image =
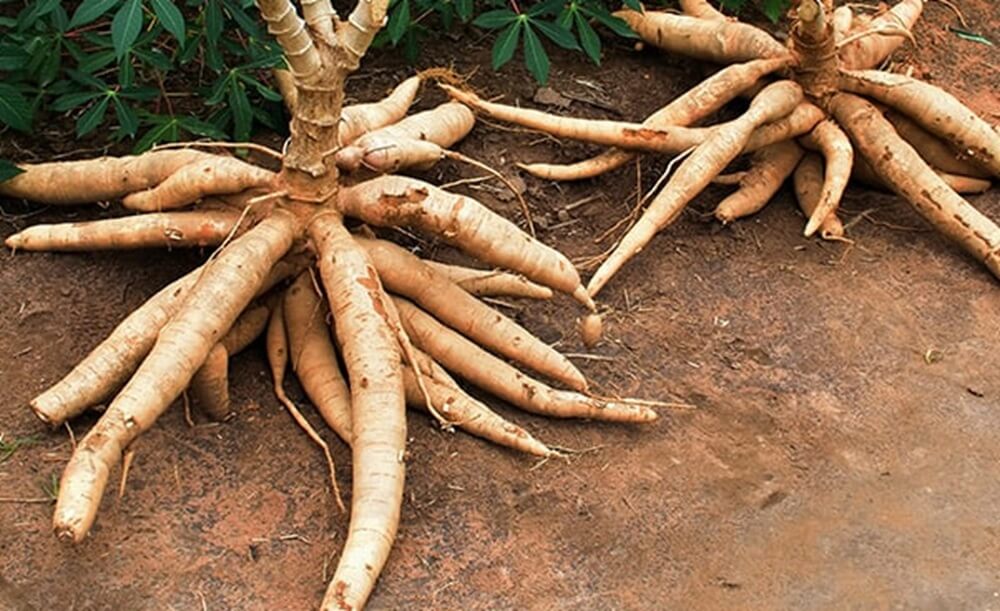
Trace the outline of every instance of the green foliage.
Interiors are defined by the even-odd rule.
[[[720,0],[721,7],[732,12],[739,12],[751,4],[755,5],[773,22],[778,22],[791,5],[791,0]]]
[[[103,128],[114,141],[129,140],[137,152],[157,143],[197,137],[247,139],[256,124],[282,130],[280,95],[261,80],[269,68],[283,64],[280,48],[268,37],[251,0],[85,0],[64,5],[57,0],[22,0],[18,11],[13,0],[0,0],[3,15],[0,20],[0,124],[27,134],[44,119],[58,114],[73,118],[78,138]],[[0,181],[12,177],[17,171],[8,163],[0,163]]]
[[[597,23],[605,26],[619,36],[632,37],[636,36],[623,21],[612,16],[608,4],[600,0],[545,0],[527,7],[520,6],[516,0],[486,0],[483,12],[477,12],[473,0],[392,0],[387,28],[379,36],[375,44],[389,44],[402,47],[405,56],[413,61],[419,53],[420,41],[430,33],[427,20],[436,18],[445,29],[451,29],[457,21],[490,31],[493,35],[492,62],[494,70],[498,70],[508,63],[521,47],[525,64],[537,81],[544,84],[549,78],[550,62],[545,46],[553,44],[561,48],[584,52],[595,64],[600,64],[601,41],[592,24]],[[642,10],[638,0],[625,0],[624,5],[637,10]]]

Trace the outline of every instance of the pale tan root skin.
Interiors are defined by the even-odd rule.
[[[895,35],[872,34],[852,41],[840,48],[838,52],[843,65],[848,68],[860,69],[873,68],[879,65],[907,40],[905,36]],[[926,0],[901,0],[884,14],[872,20],[866,29],[870,31],[879,31],[887,28],[911,30],[922,12],[923,5]],[[836,28],[836,11],[834,24]]]
[[[946,173],[983,179],[989,179],[990,172],[986,170],[966,156],[961,154],[942,140],[929,132],[912,120],[897,112],[888,111],[883,114],[893,126],[901,137],[913,146],[931,166]]]
[[[688,126],[716,112],[733,99],[752,87],[766,75],[788,66],[792,58],[756,60],[728,66],[705,80],[647,118],[642,124],[643,128],[658,129],[667,126]],[[635,157],[635,153],[618,149],[611,149],[595,157],[569,165],[539,163],[518,165],[535,176],[552,180],[577,180],[591,178],[625,165]]]
[[[455,284],[403,248],[389,242],[358,238],[359,242],[366,250],[386,288],[392,292],[409,298],[441,321],[483,346],[577,390],[584,391],[588,387],[585,377],[570,361],[515,322],[467,293]]]
[[[353,105],[344,107],[341,114],[341,124],[338,131],[338,137],[342,145],[350,144],[359,137],[364,134],[397,122],[405,117],[420,88],[421,80],[419,76],[414,76],[405,80],[394,88],[392,92],[385,98],[377,102]]]
[[[750,25],[728,20],[711,20],[648,10],[642,13],[631,10],[621,10],[612,14],[622,19],[646,42],[666,51],[717,63],[728,64],[764,58],[783,57],[790,53],[783,45],[762,30]]]
[[[118,157],[106,157],[77,161],[18,165],[25,172],[0,184],[0,195],[43,203],[60,205],[81,204],[117,199],[129,193],[150,188],[162,182],[182,167],[188,164],[214,158],[209,154],[192,150],[167,150],[149,152],[138,156]]]
[[[952,174],[941,171],[938,167],[931,167],[945,183],[954,191],[959,194],[977,194],[985,192],[992,186],[992,182],[988,179]],[[852,171],[852,178],[870,187],[886,191],[893,191],[882,179],[881,180],[865,159],[859,157],[855,159]]]
[[[276,177],[274,173],[231,157],[214,156],[210,158],[195,161],[179,169],[153,188],[128,194],[121,200],[124,206],[137,211],[154,212],[179,208],[195,202],[206,196],[213,195],[239,193],[248,189],[272,185]]]
[[[424,260],[425,263],[469,293],[478,296],[496,296],[519,297],[544,300],[553,297],[553,290],[530,281],[519,275],[497,270],[482,270],[428,260]]]
[[[509,221],[491,211],[473,199],[445,191],[418,180],[396,176],[382,176],[339,191],[338,207],[346,214],[378,226],[412,226],[437,236],[488,264],[515,271],[538,283],[571,295],[592,309],[594,305],[582,287],[578,272],[565,256],[531,237]]]
[[[764,207],[794,170],[803,154],[802,148],[792,140],[787,140],[759,150],[754,154],[751,167],[740,179],[738,190],[724,199],[717,207],[714,214],[719,221],[726,223],[757,213]]]
[[[1000,277],[1000,227],[973,207],[948,187],[911,146],[901,139],[875,106],[856,95],[840,93],[830,101],[831,111],[850,136],[855,146],[866,159],[878,176],[898,194],[908,200],[921,215],[940,231],[985,265],[995,276]]]
[[[229,235],[239,218],[239,212],[225,210],[156,213],[146,214],[111,219],[70,223],[34,225],[8,237],[5,242],[8,247],[16,250],[70,252],[116,249],[132,249],[158,247],[201,247],[221,244]]]
[[[873,98],[905,114],[925,129],[949,143],[996,176],[1000,176],[1000,136],[989,123],[979,117],[952,95],[937,87],[904,75],[875,71],[842,71],[839,83],[842,90]]]
[[[78,444],[62,477],[54,518],[54,528],[60,536],[79,541],[86,535],[94,520],[111,469],[120,461],[122,453],[137,436],[150,428],[159,416],[181,393],[215,344],[214,338],[221,337],[231,326],[265,280],[269,270],[290,248],[297,228],[294,217],[281,211],[277,211],[232,243],[208,266],[192,288],[180,309],[161,330],[149,354],[97,423]]]
[[[471,434],[500,445],[536,456],[547,457],[553,454],[552,450],[521,427],[506,420],[485,405],[471,397],[455,385],[435,379],[428,379],[428,372],[423,372],[425,386],[438,412],[457,427]],[[422,409],[426,409],[426,400],[417,382],[415,373],[409,365],[403,369],[405,391],[407,404]]]
[[[793,177],[793,182],[797,203],[807,219],[811,217],[819,203],[824,181],[824,170],[822,157],[815,153],[807,153],[796,168]],[[820,236],[827,240],[836,240],[844,236],[844,227],[835,210],[824,219],[820,226]]]
[[[710,20],[725,20],[728,18],[725,15],[716,9],[706,0],[680,0],[679,4],[683,13],[692,17]]]
[[[350,391],[341,373],[327,318],[329,309],[322,297],[316,293],[316,288],[309,273],[302,273],[285,292],[284,303],[284,316],[287,331],[291,364],[307,395],[328,426],[347,444],[352,444]]]
[[[837,210],[844,191],[850,179],[854,156],[853,148],[846,134],[832,120],[821,121],[807,136],[802,139],[806,146],[821,151],[824,157],[825,175],[819,202],[810,217],[804,230],[804,236],[809,237],[819,229],[824,220]]]
[[[533,379],[480,348],[456,332],[446,327],[408,301],[397,297],[396,302],[404,327],[414,343],[448,370],[492,394],[526,411],[561,418],[589,418],[606,421],[640,423],[656,420],[656,412],[644,405],[599,399],[571,391],[555,390]]]
[[[711,138],[699,146],[681,163],[668,183],[654,199],[635,225],[629,230],[611,254],[600,266],[588,284],[587,291],[594,296],[621,267],[644,247],[658,231],[675,220],[687,204],[711,182],[743,149],[753,130],[763,124],[789,114],[803,99],[802,88],[790,81],[780,81],[766,87],[751,103],[750,108],[739,118],[717,129]]]
[[[153,346],[160,330],[177,312],[189,290],[203,273],[205,267],[199,267],[163,289],[123,320],[108,337],[95,348],[63,378],[31,401],[31,407],[41,420],[54,427],[101,403],[124,384]],[[300,261],[284,260],[274,265],[258,291],[258,295],[299,271],[302,265]]]
[[[232,416],[229,397],[228,366],[229,358],[239,353],[265,330],[271,309],[263,305],[248,308],[242,313],[226,334],[212,349],[205,361],[192,378],[189,389],[193,404],[212,420],[221,422]]]
[[[463,103],[451,102],[407,117],[398,122],[363,135],[350,145],[340,150],[334,157],[339,168],[353,171],[363,166],[378,172],[394,172],[403,168],[427,169],[442,159],[443,151],[466,136],[474,126],[475,116]]]
[[[387,319],[386,298],[374,267],[334,213],[323,213],[312,220],[308,229],[319,256],[319,266],[323,285],[330,303],[351,389],[352,419],[353,493],[347,541],[322,605],[323,609],[359,609],[363,607],[388,556],[398,527],[404,485],[406,428],[404,394],[399,345]]]

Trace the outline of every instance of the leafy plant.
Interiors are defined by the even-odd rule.
[[[104,126],[114,140],[131,139],[137,152],[157,143],[191,137],[248,139],[255,123],[279,129],[280,95],[262,80],[261,72],[282,63],[282,54],[263,29],[250,0],[187,0],[179,7],[180,0],[82,0],[70,14],[59,0],[24,0],[22,9],[11,17],[0,17],[0,58],[4,79],[0,86],[0,124],[28,134],[41,116],[57,113],[73,117],[77,137],[83,137]],[[0,163],[0,177],[8,178],[17,172],[10,163]]]

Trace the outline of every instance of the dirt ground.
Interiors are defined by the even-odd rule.
[[[854,248],[801,238],[802,220],[787,188],[758,216],[724,229],[704,217],[726,191],[712,188],[623,271],[600,297],[609,314],[605,341],[578,365],[605,391],[689,402],[698,407],[642,428],[540,419],[497,405],[543,440],[582,452],[544,465],[462,434],[440,433],[422,414],[411,417],[406,501],[398,538],[370,608],[500,609],[827,608],[1000,609],[1000,290],[985,269],[930,231],[905,203],[892,196],[854,187],[843,204]],[[50,532],[51,504],[0,504],[0,576],[30,604],[42,609],[307,609],[317,605],[346,533],[346,517],[337,513],[324,486],[325,463],[274,400],[259,345],[232,361],[233,398],[240,415],[229,424],[188,427],[175,405],[140,442],[124,498],[109,490],[90,538],[76,548],[59,543]],[[26,402],[65,372],[147,296],[194,265],[204,252],[6,256],[0,267],[0,430],[5,441],[35,436],[0,464],[0,497],[43,498],[71,452],[66,431],[47,432],[31,414]],[[608,57],[600,70],[569,54],[555,54],[552,87],[572,100],[567,113],[638,119],[699,80],[710,67],[609,41]],[[604,250],[592,241],[632,207],[637,173],[634,165],[598,180],[563,186],[525,180],[541,238],[577,258]],[[956,19],[944,4],[934,2],[917,31],[918,48],[899,55],[925,77],[959,95],[992,123],[1000,120],[998,51],[946,31]],[[514,161],[579,158],[591,149],[481,124],[459,150],[513,172]],[[578,308],[563,298],[547,304],[518,303],[512,314],[567,352],[585,353],[573,330]],[[482,68],[472,83],[488,95],[529,102],[535,89],[522,67],[495,76]],[[355,95],[374,98],[410,70],[382,53],[353,82]],[[488,42],[464,39],[435,44],[422,61],[428,66],[458,56],[460,71],[488,62]],[[990,0],[957,1],[972,29],[1000,42],[1000,17]],[[0,234],[67,215],[7,201]],[[40,154],[73,149],[68,121],[29,143]],[[496,188],[484,186],[466,191],[516,219],[517,207]],[[994,219],[1000,219],[1000,190],[968,199]],[[640,179],[648,189],[666,160],[647,158]],[[343,484],[349,490],[349,451],[333,442]],[[476,171],[449,165],[430,177],[443,183]],[[445,259],[455,254],[426,243],[423,251]],[[90,415],[72,423],[79,436],[94,422]],[[77,219],[111,213],[79,209]],[[592,195],[593,202],[565,211],[566,206]]]

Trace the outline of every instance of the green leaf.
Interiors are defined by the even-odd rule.
[[[160,142],[172,142],[178,139],[179,133],[177,120],[172,117],[156,117],[159,119],[167,119],[154,122],[154,127],[145,133],[143,137],[137,142],[133,148],[133,153],[141,153],[146,151],[154,145]]]
[[[50,106],[52,110],[58,112],[62,112],[70,110],[104,94],[101,92],[95,92],[89,91],[83,92],[77,91],[65,94],[55,99]]]
[[[486,12],[481,14],[473,21],[473,25],[487,29],[499,29],[517,20],[519,16],[510,9],[499,9]]]
[[[410,5],[409,0],[403,0],[396,5],[395,9],[390,16],[387,27],[388,34],[393,45],[396,45],[402,38],[407,29],[410,24]]]
[[[516,21],[500,34],[494,44],[492,51],[492,64],[494,71],[498,70],[509,61],[513,56],[517,46],[522,25],[522,21]]]
[[[562,48],[572,50],[579,50],[580,48],[575,39],[570,31],[558,25],[538,19],[539,20],[531,20],[531,25],[539,30],[542,34]]]
[[[778,22],[784,13],[790,5],[790,0],[764,0],[763,2],[762,9],[765,15],[773,22]]]
[[[59,6],[59,0],[40,0],[42,1],[28,3],[28,8],[18,15],[17,21],[19,31],[26,32],[41,18],[48,14]]]
[[[76,133],[77,137],[81,137],[97,128],[102,122],[106,113],[110,98],[109,96],[105,96],[80,116],[76,123]]]
[[[27,132],[31,131],[32,115],[32,109],[31,105],[21,92],[8,84],[0,83],[0,121],[18,131]]]
[[[0,159],[0,183],[8,180],[24,172],[23,170],[13,163],[5,159]]]
[[[627,38],[638,38],[637,34],[633,31],[623,19],[614,16],[609,13],[602,7],[597,7],[593,9],[584,8],[582,12],[592,17],[613,31],[616,35]]]
[[[530,25],[526,25],[524,35],[524,42],[525,62],[529,70],[538,82],[544,85],[548,80],[550,65],[549,59],[545,51],[539,38]]]
[[[174,36],[179,42],[183,44],[185,39],[185,24],[184,19],[180,11],[174,3],[170,0],[151,0],[152,7],[155,14],[162,24],[164,28]]]
[[[139,127],[139,121],[134,111],[118,96],[114,96],[113,99],[116,115],[122,134],[129,137],[134,137]]]
[[[462,22],[467,22],[471,19],[474,8],[473,4],[473,0],[455,0],[455,9]]]
[[[949,30],[962,39],[990,46],[994,46],[993,42],[984,36],[983,35],[972,32],[955,27],[949,27]]]
[[[117,4],[119,0],[84,0],[76,9],[66,29],[73,29],[90,23],[109,12],[111,8]]]
[[[584,50],[588,56],[595,64],[599,65],[601,56],[601,45],[600,38],[589,23],[580,13],[575,13],[575,20],[580,40]]]
[[[228,100],[230,109],[233,113],[234,133],[235,140],[244,141],[249,140],[251,124],[252,124],[252,113],[250,103],[244,85],[240,82],[234,80],[230,86]]]
[[[142,0],[126,0],[116,13],[112,21],[111,35],[117,59],[122,59],[140,33],[143,23]]]
[[[641,0],[624,0],[624,6],[629,9],[639,12],[644,12],[644,9],[640,1]]]
[[[561,10],[566,4],[566,0],[546,0],[535,5],[528,10],[526,14],[531,17],[535,17],[546,14],[555,14]]]
[[[211,138],[217,140],[224,140],[227,136],[224,132],[213,125],[204,121],[199,120],[192,117],[181,117],[178,121],[180,126],[186,131],[192,134],[202,137]]]

